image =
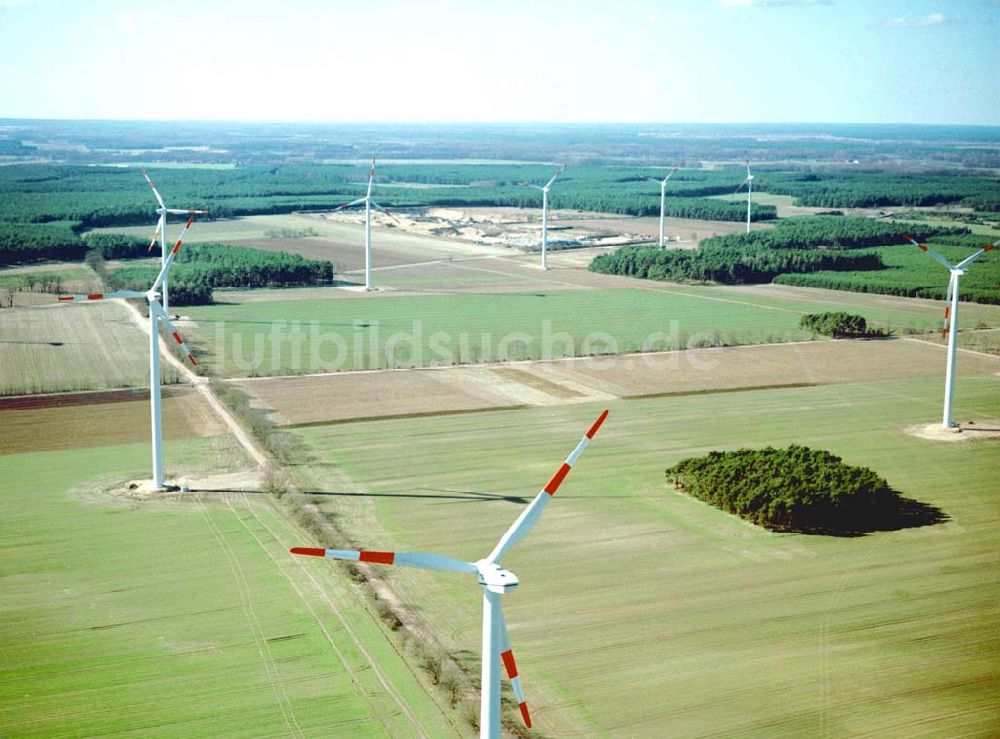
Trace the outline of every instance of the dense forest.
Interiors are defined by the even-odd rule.
[[[654,247],[624,247],[613,252],[595,257],[589,266],[590,271],[673,282],[706,281],[728,284],[750,284],[771,282],[776,276],[787,272],[800,273],[822,270],[879,270],[883,265],[877,254],[827,250],[779,249],[751,245],[741,248],[709,245],[693,250],[665,250]]]
[[[714,451],[703,457],[684,459],[666,470],[667,478],[678,490],[768,529],[787,531],[820,532],[855,532],[875,530],[898,511],[902,500],[885,479],[870,469],[845,464],[841,458],[826,451],[793,445],[786,448],[742,449],[735,451]]]
[[[330,261],[307,259],[299,255],[231,245],[202,243],[184,246],[178,253],[170,274],[170,298],[173,305],[211,304],[214,288],[250,288],[328,285],[334,282],[334,267]],[[159,269],[156,263],[143,262],[109,269],[104,261],[148,257],[148,241],[121,234],[92,233],[82,241],[89,249],[87,260],[110,289],[146,290],[155,279]],[[154,257],[160,253],[158,245],[153,252]]]

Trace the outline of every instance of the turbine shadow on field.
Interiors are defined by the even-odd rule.
[[[530,501],[526,498],[518,495],[506,495],[473,491],[445,490],[425,489],[428,493],[412,492],[378,492],[316,491],[311,490],[303,491],[305,495],[340,497],[400,498],[450,500],[464,502],[482,502],[499,501],[525,505]]]

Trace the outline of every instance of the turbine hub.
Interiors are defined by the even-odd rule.
[[[495,563],[480,559],[476,564],[478,571],[478,583],[490,591],[501,594],[509,592],[517,587],[519,583],[517,576],[512,572]]]

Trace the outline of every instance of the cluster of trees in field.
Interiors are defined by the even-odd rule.
[[[773,530],[815,532],[855,532],[872,530],[901,507],[901,499],[884,478],[867,468],[845,464],[841,458],[826,451],[792,444],[785,449],[767,448],[730,451],[714,451],[705,456],[684,459],[666,470],[667,481],[681,491],[760,526]]]
[[[760,188],[770,193],[793,195],[798,205],[833,208],[855,207],[872,208],[891,206],[935,206],[941,204],[960,204],[981,211],[1000,212],[1000,179],[968,175],[915,173],[839,172],[769,173]]]
[[[802,316],[799,323],[800,328],[812,332],[837,338],[860,337],[870,335],[866,320],[863,315],[849,313],[842,311],[834,311],[815,314],[807,314]]]
[[[205,304],[212,302],[212,289],[224,287],[254,288],[323,285],[333,284],[334,268],[330,261],[307,259],[299,255],[282,252],[273,252],[244,247],[215,244],[196,244],[186,246],[179,252],[170,273],[170,287],[171,303],[176,305]],[[110,271],[109,280],[118,289],[149,289],[159,270],[155,265],[128,265]]]
[[[869,270],[882,268],[882,263],[877,254],[827,250],[777,249],[755,246],[736,248],[708,244],[695,250],[665,250],[653,247],[623,247],[612,253],[598,255],[589,265],[590,271],[666,281],[708,281],[729,284],[750,284],[771,282],[776,276],[788,272],[807,272],[821,270]]]

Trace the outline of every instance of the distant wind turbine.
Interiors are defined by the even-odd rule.
[[[662,249],[665,247],[665,194],[667,182],[678,170],[675,166],[662,181],[655,178],[644,176],[643,179],[651,181],[659,181],[661,192],[660,203],[659,234],[659,248]]]
[[[154,489],[165,490],[162,445],[160,364],[158,320],[163,322],[192,365],[197,364],[188,346],[170,320],[165,308],[159,300],[161,288],[165,285],[170,268],[181,246],[183,239],[193,222],[196,215],[192,213],[173,247],[170,251],[150,289],[145,292],[124,290],[107,293],[84,294],[60,296],[59,300],[64,302],[118,299],[145,298],[148,304],[149,314],[150,391],[152,450],[152,468]]]
[[[153,193],[159,206],[156,211],[159,215],[156,228],[153,233],[148,251],[151,251],[159,238],[161,249],[161,269],[168,255],[166,228],[167,214],[175,214],[191,216],[197,214],[208,214],[205,210],[167,208],[157,188],[145,169],[141,169],[142,173]],[[169,295],[168,286],[166,278],[161,287],[161,303],[165,312],[169,313]]]
[[[524,182],[523,184],[534,189],[541,191],[543,195],[542,210],[542,230],[541,253],[541,268],[547,271],[547,231],[548,209],[548,194],[551,187],[554,182],[566,168],[564,164],[549,181],[543,186],[536,185]]]
[[[480,737],[494,739],[500,736],[500,661],[505,665],[525,724],[530,729],[531,720],[512,651],[506,624],[501,608],[500,596],[515,589],[519,583],[517,576],[499,564],[504,555],[533,528],[547,505],[586,447],[609,415],[606,409],[599,416],[573,451],[545,486],[522,512],[486,557],[475,562],[468,562],[433,553],[327,549],[323,548],[296,547],[289,550],[294,554],[470,574],[475,574],[483,592],[483,609],[481,676]]]
[[[746,233],[750,234],[752,186],[753,176],[750,169],[748,159],[746,161],[747,177],[736,190],[734,194],[739,192],[745,184],[747,187],[747,205],[746,228]]]
[[[951,420],[956,359],[957,321],[959,302],[959,280],[966,272],[968,267],[985,253],[994,249],[996,244],[988,245],[954,265],[950,264],[943,256],[914,239],[909,234],[904,234],[905,238],[949,270],[950,274],[946,297],[946,305],[944,313],[944,324],[942,330],[942,339],[947,335],[948,341],[944,404],[942,425],[945,430],[954,426]]]
[[[369,291],[373,290],[372,271],[371,236],[371,211],[373,207],[378,211],[388,214],[387,210],[372,200],[371,196],[375,171],[375,158],[371,162],[370,172],[366,195],[363,197],[337,207],[331,212],[335,212],[364,203],[365,207],[365,289]]]

